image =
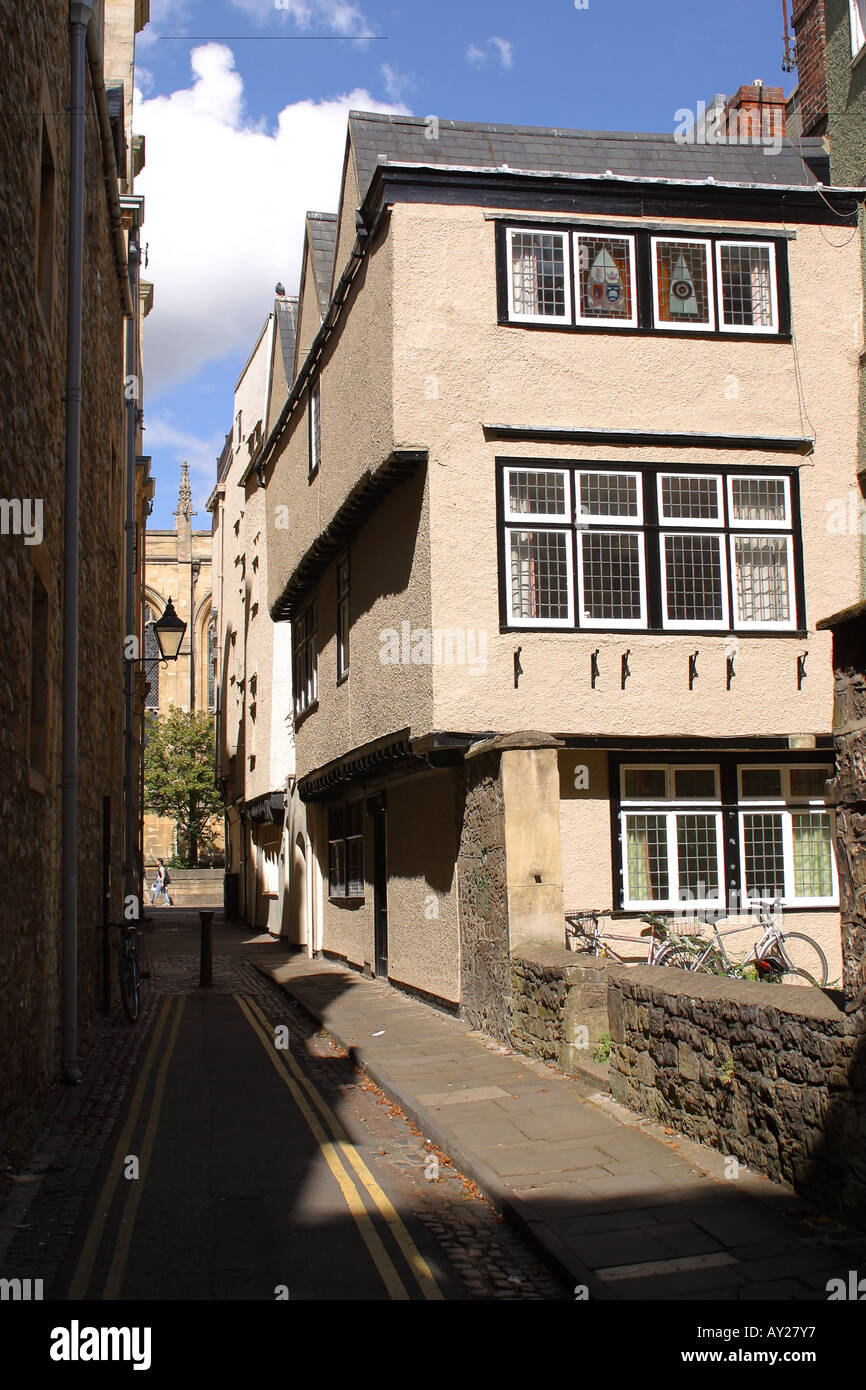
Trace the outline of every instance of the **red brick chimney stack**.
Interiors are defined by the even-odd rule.
[[[786,127],[786,100],[783,88],[765,86],[762,81],[757,80],[751,84],[740,86],[737,92],[727,103],[723,120],[723,130],[734,141],[738,138],[743,143],[757,143],[762,139],[784,138]]]
[[[824,135],[827,129],[828,95],[827,46],[825,0],[793,0],[792,20],[797,48],[798,93],[803,135]]]

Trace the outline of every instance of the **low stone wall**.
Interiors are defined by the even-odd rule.
[[[590,1059],[603,1034],[608,1028],[606,962],[576,955],[563,949],[534,945],[514,948],[511,961],[511,1028],[509,1042],[520,1051],[555,1063],[567,1072],[574,1072],[577,1064]]]
[[[617,1100],[778,1180],[788,1182],[805,1197],[849,1221],[866,1226],[866,1027],[818,990],[705,976],[674,970],[610,967],[608,1004],[611,1036],[610,1089]]]

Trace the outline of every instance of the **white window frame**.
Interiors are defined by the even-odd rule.
[[[744,906],[752,907],[755,901],[748,895],[744,817],[749,814],[765,814],[780,817],[782,824],[783,868],[785,881],[784,905],[793,908],[839,906],[839,886],[835,847],[835,831],[832,809],[823,797],[807,797],[793,794],[791,788],[791,773],[800,770],[824,770],[827,774],[826,781],[834,775],[833,763],[816,762],[781,765],[773,763],[739,765],[737,769],[738,785],[738,812],[740,851],[740,871]],[[793,894],[794,882],[793,813],[800,811],[816,811],[825,814],[829,822],[831,839],[831,868],[833,892],[830,897],[796,898]],[[745,770],[780,772],[781,795],[777,797],[755,797],[743,795],[742,775]]]
[[[577,530],[577,579],[581,629],[599,628],[604,629],[610,628],[642,630],[647,628],[648,618],[645,546],[645,533],[636,527],[631,529],[603,525],[596,527],[583,527]],[[641,610],[639,619],[629,618],[590,617],[586,612],[584,594],[585,589],[583,559],[583,539],[597,533],[607,535],[637,535],[638,543],[639,577]]]
[[[851,50],[852,58],[858,56],[866,43],[866,3],[862,0],[849,0],[849,9],[851,40]]]
[[[678,763],[663,765],[656,763],[629,763],[620,765],[620,832],[622,848],[621,858],[623,878],[623,911],[726,909],[726,883],[719,765],[714,763]],[[632,899],[628,878],[627,817],[642,814],[664,816],[669,883],[669,896],[665,899]],[[679,863],[677,841],[677,816],[703,814],[714,819],[716,838],[716,861],[719,896],[705,899],[684,899],[672,896],[670,890],[679,891]],[[666,794],[664,798],[638,798],[625,796],[626,773],[632,771],[664,771]],[[715,796],[687,798],[675,795],[676,773],[682,771],[713,771]]]
[[[686,472],[682,473],[674,470],[664,470],[657,474],[657,499],[659,523],[660,527],[680,529],[690,532],[700,529],[725,531],[725,523],[723,479],[722,474]],[[691,481],[708,480],[716,484],[718,514],[715,518],[667,517],[664,512],[662,483],[665,478],[685,478]]]
[[[578,528],[589,529],[595,526],[644,527],[643,488],[643,476],[639,471],[623,468],[596,467],[598,468],[581,468],[576,472],[577,484],[575,491],[575,523]],[[631,516],[621,513],[598,514],[582,513],[581,508],[580,480],[586,476],[609,477],[628,477],[635,480],[638,510],[636,516]]]
[[[522,523],[527,522],[537,522],[546,529],[551,529],[552,524],[559,522],[565,524],[571,523],[571,475],[569,470],[552,467],[535,466],[530,463],[525,466],[506,466],[503,470],[503,516],[506,523],[518,525],[523,529],[537,529]],[[558,474],[565,482],[563,513],[512,512],[510,508],[510,479],[512,475],[524,473]]]
[[[570,526],[554,526],[530,523],[521,525],[508,524],[503,529],[504,561],[504,575],[506,587],[507,624],[514,628],[571,629],[575,627],[573,549],[571,542],[572,531]],[[510,534],[515,531],[540,532],[555,532],[565,535],[566,549],[568,613],[567,618],[526,618],[515,615],[513,605]]]
[[[703,238],[691,238],[673,235],[651,237],[651,268],[653,299],[653,328],[659,331],[688,332],[716,332],[716,320],[712,248],[712,242]],[[699,322],[678,322],[662,320],[660,312],[658,266],[658,248],[659,244],[693,245],[703,247],[704,251],[707,287],[707,320]]]
[[[582,326],[596,328],[636,328],[638,324],[638,290],[636,272],[636,235],[610,230],[594,232],[584,231],[576,231],[573,236],[574,244],[573,264],[574,268],[575,324]],[[628,243],[629,277],[631,296],[631,315],[627,318],[611,316],[585,317],[581,314],[580,259],[580,242],[582,238],[598,240],[607,239]]]
[[[508,299],[507,314],[509,322],[549,324],[572,324],[571,296],[571,272],[570,237],[567,231],[555,228],[535,226],[531,227],[516,226],[506,228],[506,263]],[[512,241],[515,233],[520,235],[557,236],[561,239],[563,250],[563,280],[564,314],[530,314],[517,311],[514,307],[514,287]]]
[[[750,896],[747,877],[744,820],[746,815],[765,815],[780,818],[782,825],[783,868],[785,883],[785,891],[781,902],[787,908],[834,907],[839,905],[839,888],[831,811],[823,803],[799,802],[784,808],[777,804],[755,801],[739,810],[740,866],[743,904],[751,909],[759,900]],[[796,897],[793,892],[795,881],[793,835],[793,812],[808,811],[818,812],[825,816],[830,827],[830,860],[833,891],[829,897]]]
[[[779,537],[779,531],[764,533],[760,526],[751,530],[739,530],[734,533],[729,533],[729,557],[732,594],[734,608],[732,628],[736,630],[752,631],[796,631],[796,601],[793,539],[791,535],[781,535],[786,544],[788,576],[789,615],[788,620],[749,620],[741,618],[738,611],[737,590],[737,571],[735,555],[735,542],[742,537],[754,537],[759,539],[766,533],[767,539],[775,539]]]
[[[659,536],[660,576],[663,627],[667,630],[678,631],[730,630],[730,618],[728,600],[728,559],[725,548],[725,535],[723,531],[712,535],[719,547],[722,609],[722,618],[717,620],[697,619],[673,619],[669,617],[668,610],[667,572],[665,550],[665,543],[668,538],[681,537],[693,534],[706,535],[706,530],[700,531],[685,522],[681,529],[661,531]]]
[[[776,249],[775,243],[771,241],[749,240],[720,240],[715,241],[716,265],[719,290],[718,313],[718,330],[722,333],[739,333],[778,336],[779,332]],[[770,326],[761,325],[727,324],[724,318],[724,296],[722,270],[722,249],[729,246],[766,249],[770,250],[771,298],[772,322]]]
[[[771,472],[761,474],[731,473],[727,478],[728,524],[731,530],[753,533],[768,531],[793,531],[793,523],[791,505],[790,476]],[[776,482],[781,481],[784,485],[786,518],[781,521],[742,519],[736,519],[733,515],[733,482],[742,479],[756,482],[769,481]]]

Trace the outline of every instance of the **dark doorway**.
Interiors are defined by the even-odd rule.
[[[373,819],[374,844],[373,849],[374,919],[375,974],[386,979],[388,974],[388,920],[387,897],[387,848],[386,809],[383,794],[369,800],[368,809]]]

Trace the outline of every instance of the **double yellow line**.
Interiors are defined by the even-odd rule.
[[[264,1015],[253,1001],[234,995],[236,1000],[301,1112],[333,1175],[391,1299],[401,1301],[408,1300],[410,1296],[368,1213],[352,1178],[352,1168],[385,1222],[424,1298],[430,1300],[442,1300],[443,1296],[428,1266],[394,1207],[349,1139],[336,1115],[306,1075],[290,1052],[276,1048],[273,1033]],[[306,1092],[330,1132],[331,1139],[303,1093]]]
[[[135,1220],[143,1186],[142,1181],[151,1157],[169,1066],[175,1047],[186,996],[178,995],[164,999],[135,1089],[129,1111],[121,1131],[93,1216],[67,1297],[71,1300],[84,1298],[91,1279],[95,1261],[133,1135],[137,1126],[148,1084],[168,1021],[172,1015],[166,1048],[159,1066],[144,1139],[138,1156],[141,1177],[130,1184],[123,1210],[118,1238],[102,1298],[113,1299],[118,1297],[126,1266]]]
[[[391,1300],[406,1301],[411,1296],[379,1234],[356,1186],[356,1178],[369,1194],[425,1300],[443,1300],[443,1296],[427,1264],[391,1202],[347,1136],[338,1118],[289,1052],[277,1049],[269,1023],[254,1001],[235,994],[235,1000],[291,1094],[336,1181]],[[159,1065],[139,1159],[140,1179],[130,1183],[123,1207],[120,1227],[102,1298],[115,1300],[120,1295],[145,1176],[151,1159],[169,1068],[177,1040],[185,997],[179,994],[163,1000],[127,1116],[122,1127],[67,1296],[71,1301],[85,1298],[133,1135],[138,1125],[148,1087],[165,1034],[168,1039]]]

